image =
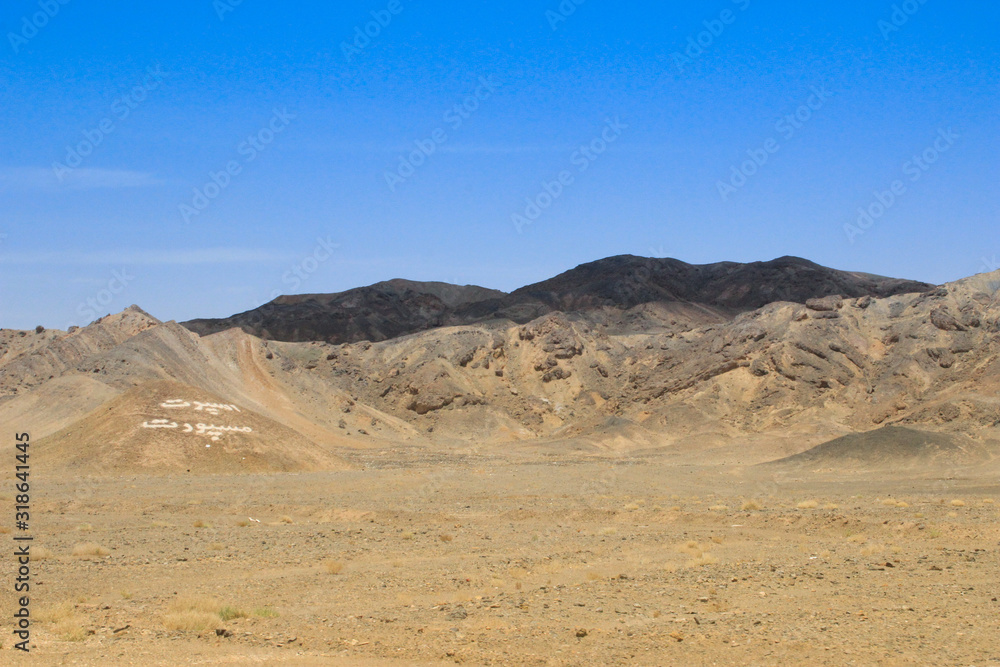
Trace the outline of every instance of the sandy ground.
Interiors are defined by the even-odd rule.
[[[656,458],[594,460],[467,457],[389,450],[350,454],[360,470],[307,474],[47,479],[38,471],[34,486],[36,555],[32,596],[34,650],[28,658],[15,652],[6,619],[0,663],[10,664],[571,665],[789,665],[1000,665],[1000,505],[1000,486],[994,478],[886,479],[884,475],[793,476],[759,468],[683,466]],[[4,556],[3,618],[10,619],[14,560]],[[171,629],[188,622],[205,629]]]

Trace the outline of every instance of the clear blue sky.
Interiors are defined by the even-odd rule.
[[[1000,257],[997,223],[1000,200],[1000,10],[995,3],[933,0],[894,1],[822,3],[717,0],[695,3],[570,1],[505,3],[366,0],[348,3],[181,0],[165,3],[11,0],[0,11],[0,327],[63,327],[137,303],[162,319],[223,316],[259,305],[278,292],[331,292],[394,277],[469,283],[510,290],[599,257],[625,253],[674,257],[692,262],[765,260],[792,253],[833,267],[941,282],[982,271]],[[850,240],[844,224],[857,224],[859,206],[880,212],[876,190],[890,206]],[[418,142],[430,153],[409,157]]]

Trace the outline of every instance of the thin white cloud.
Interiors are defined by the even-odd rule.
[[[270,263],[294,260],[296,256],[292,254],[266,250],[243,248],[205,248],[203,249],[169,250],[117,250],[86,252],[70,251],[40,252],[24,252],[8,255],[0,254],[0,265],[7,264],[30,265],[44,264],[49,265],[145,265],[149,266],[168,265],[224,264],[239,263]]]
[[[54,169],[49,169],[38,167],[17,167],[0,169],[0,189],[60,191],[74,191],[100,189],[117,189],[156,186],[165,182],[148,173],[122,169],[78,168],[58,172]]]

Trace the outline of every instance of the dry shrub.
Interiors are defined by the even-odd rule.
[[[194,522],[193,525],[194,528],[211,528],[210,524],[203,520],[199,519]]]
[[[761,504],[754,500],[749,500],[744,502],[741,506],[741,510],[746,511],[757,511],[763,509]]]
[[[861,555],[866,557],[878,554],[884,551],[884,546],[880,544],[876,543],[872,543],[867,545],[861,549]]]
[[[703,552],[703,550],[697,542],[692,540],[690,540],[682,544],[676,546],[675,549],[677,552],[694,556],[700,556]]]
[[[241,609],[227,605],[227,606],[222,607],[218,613],[219,617],[222,621],[229,621],[238,618],[247,618],[250,614]]]
[[[53,607],[43,607],[33,614],[34,620],[41,623],[47,623],[52,624],[64,622],[78,617],[74,603],[70,601],[65,601]]]
[[[413,532],[412,532],[406,531],[408,532],[404,532],[400,535],[401,539],[406,540],[410,540],[414,539],[415,536]]]
[[[440,541],[445,542],[449,542],[453,541],[454,537],[452,535],[448,534],[440,534],[439,537]]]
[[[261,618],[273,618],[278,617],[279,614],[273,609],[269,607],[261,607],[253,610],[253,616]]]
[[[81,623],[77,621],[67,621],[53,625],[53,632],[65,641],[83,641],[86,637],[88,633],[83,627]]]
[[[344,563],[340,561],[326,561],[324,564],[324,568],[327,573],[336,575],[341,573],[344,567]]]
[[[839,509],[839,505],[838,505],[834,503],[827,503],[823,505],[823,509],[830,510],[834,510]]]
[[[685,565],[686,568],[694,568],[717,564],[720,560],[712,554],[707,552],[705,552],[689,561]]]
[[[953,499],[950,504],[955,507],[963,507],[967,504],[963,500],[957,499]]]
[[[82,532],[88,532],[93,530],[92,524],[84,523],[76,526],[75,530]]]
[[[209,545],[209,549],[217,551],[222,550],[225,548],[223,544],[218,542],[214,542]]]
[[[84,617],[77,613],[74,603],[69,600],[50,608],[42,608],[33,616],[38,623],[51,624],[53,634],[66,641],[81,641],[86,638],[88,632],[83,628]]]
[[[279,518],[279,521],[283,523],[290,524],[294,523],[293,519],[289,516],[288,515],[284,515]]]
[[[244,519],[237,521],[237,526],[240,527],[247,527],[250,525],[250,521],[245,519]]]
[[[223,606],[215,599],[203,596],[189,596],[176,599],[171,602],[164,617],[164,626],[169,630],[188,632],[201,632],[207,630],[213,630],[221,626],[221,620],[219,613]]]
[[[625,505],[623,509],[626,511],[634,511],[639,509],[640,507],[638,504],[634,503],[630,503]]]
[[[613,526],[607,526],[600,529],[599,534],[605,536],[615,535],[617,532],[617,528]]]
[[[176,599],[171,602],[168,608],[168,612],[173,613],[187,612],[192,611],[206,613],[217,614],[222,608],[222,604],[214,598],[206,596],[185,596]]]
[[[221,620],[217,614],[197,611],[193,610],[168,613],[164,617],[164,625],[168,630],[172,630],[186,632],[202,632],[208,630],[213,630],[221,627]]]
[[[94,543],[77,543],[72,550],[72,556],[80,558],[95,557],[102,557],[110,554],[109,550]]]
[[[718,512],[725,512],[729,510],[728,506],[724,505],[713,505],[709,507],[709,511]]]
[[[986,498],[981,501],[985,505],[991,505],[995,504],[995,503],[994,499],[990,498]]]
[[[50,550],[44,547],[36,547],[31,550],[30,556],[32,560],[44,560],[49,559],[54,557],[54,553]]]
[[[820,506],[817,500],[807,500],[798,503],[796,507],[799,509],[814,509]]]
[[[9,527],[5,526],[0,526],[0,534],[8,534],[12,531]]]

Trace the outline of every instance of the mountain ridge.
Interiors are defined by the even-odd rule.
[[[630,255],[618,255],[582,264],[550,278],[507,293],[477,286],[395,279],[337,293],[280,296],[258,308],[224,318],[189,320],[181,324],[202,336],[235,327],[263,338],[291,342],[318,340],[334,343],[386,340],[439,327],[502,321],[522,324],[554,311],[607,319],[611,310],[621,313],[647,305],[669,305],[663,317],[647,312],[641,318],[647,327],[671,322],[682,327],[724,320],[776,301],[804,303],[810,299],[838,295],[847,298],[864,296],[881,297],[902,293],[926,291],[936,286],[927,283],[831,269],[802,258],[787,256],[764,262],[721,262],[697,265],[670,258],[647,258]]]

